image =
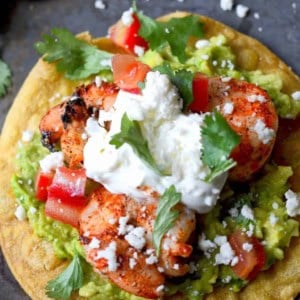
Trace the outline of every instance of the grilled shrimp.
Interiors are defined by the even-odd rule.
[[[157,258],[154,251],[152,241],[153,224],[157,207],[157,199],[150,198],[147,202],[137,201],[124,195],[111,194],[103,186],[92,193],[88,206],[82,212],[79,223],[81,240],[86,252],[87,258],[97,271],[107,276],[110,280],[123,289],[138,296],[149,298],[157,298],[161,293],[165,280],[166,275],[175,276],[182,276],[188,272],[188,265],[182,260],[192,253],[192,247],[186,243],[195,228],[195,215],[178,204],[180,215],[174,227],[162,241],[161,256]]]
[[[65,108],[66,103],[65,102],[55,106],[47,112],[45,116],[41,119],[41,121],[39,125],[39,129],[41,133],[42,139],[42,144],[51,151],[54,151],[56,143],[59,141],[64,129],[63,123],[61,117],[64,114]]]
[[[99,109],[109,110],[114,103],[116,97],[118,92],[118,89],[115,84],[103,82],[99,88],[95,83],[93,83],[86,86],[80,86],[69,100],[52,108],[41,120],[39,127],[42,137],[42,144],[51,151],[55,151],[60,146],[64,154],[65,159],[71,168],[75,168],[81,166],[83,161],[83,149],[85,144],[84,131],[86,122],[89,116],[93,114]]]
[[[211,112],[214,108],[218,108],[234,131],[241,136],[241,142],[233,151],[231,156],[237,162],[237,166],[230,172],[230,179],[238,181],[245,181],[251,178],[252,175],[262,167],[270,155],[274,145],[278,124],[278,118],[273,104],[267,92],[255,85],[247,82],[233,79],[223,79],[219,77],[209,78],[209,109]]]
[[[78,88],[76,92],[79,97],[83,98],[85,103],[88,108],[90,107],[99,109],[107,111],[109,111],[112,106],[114,103],[119,89],[116,85],[112,83],[102,82],[100,86],[98,86],[94,83],[84,86],[84,85]]]
[[[68,163],[70,168],[75,168],[80,167],[83,163],[83,151],[85,144],[85,139],[82,137],[84,133],[86,121],[89,117],[89,113],[86,105],[83,99],[77,96],[73,96],[66,104],[64,113],[61,117],[64,125],[64,129],[61,136],[60,141],[61,150],[64,154],[64,158]]]

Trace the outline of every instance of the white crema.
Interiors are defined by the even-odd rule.
[[[202,146],[200,128],[204,119],[205,114],[182,114],[181,109],[181,100],[176,89],[171,83],[167,76],[156,72],[148,72],[146,79],[146,83],[141,95],[120,91],[113,107],[109,112],[100,111],[98,120],[90,118],[87,123],[86,130],[89,137],[84,150],[84,166],[89,177],[102,184],[112,193],[123,193],[138,199],[144,199],[147,195],[138,188],[147,185],[161,194],[173,184],[178,192],[182,193],[182,204],[201,213],[207,213],[216,203],[227,176],[226,172],[209,184],[204,181],[205,176],[209,173],[209,169],[201,162],[200,155]],[[120,132],[122,115],[128,114],[129,119],[138,121],[144,137],[148,143],[150,151],[159,168],[164,175],[160,175],[147,166],[134,151],[130,145],[124,144],[118,149],[109,143],[113,135]],[[103,125],[104,121],[111,121],[110,131],[106,131]]]

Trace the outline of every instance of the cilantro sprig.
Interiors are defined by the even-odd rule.
[[[163,64],[154,68],[154,70],[158,71],[162,74],[166,74],[169,78],[171,80],[172,84],[176,86],[180,95],[183,100],[183,110],[186,110],[188,107],[193,101],[193,93],[192,86],[194,77],[194,73],[191,72],[187,70],[180,70],[174,71],[167,62]]]
[[[76,253],[72,261],[69,265],[58,277],[53,280],[49,281],[46,287],[46,292],[47,296],[51,298],[58,299],[66,300],[70,298],[72,292],[78,289],[82,286],[83,282],[83,272],[82,263],[79,255]]]
[[[112,54],[105,51],[100,50],[94,46],[93,46],[82,40],[77,39],[69,30],[60,28],[53,28],[50,35],[47,34],[43,35],[43,41],[35,43],[35,48],[38,53],[43,56],[43,60],[51,63],[55,62],[57,63],[56,67],[58,72],[64,73],[65,77],[71,80],[85,79],[91,75],[96,74],[103,70],[107,70],[111,67],[105,62],[112,57]]]
[[[178,193],[173,185],[167,189],[161,197],[158,204],[156,218],[154,223],[153,236],[153,243],[158,257],[160,253],[160,247],[161,241],[165,233],[174,226],[175,222],[179,215],[179,211],[173,207],[181,201],[181,193]]]
[[[157,165],[150,152],[147,141],[143,136],[141,129],[137,121],[133,121],[129,119],[125,112],[121,121],[121,132],[112,136],[111,141],[110,139],[110,144],[115,145],[117,149],[125,143],[129,144],[140,158],[150,167],[156,172],[161,173]]]
[[[206,116],[204,120],[204,125],[201,127],[203,143],[203,148],[201,156],[204,163],[209,167],[211,171],[209,175],[204,179],[209,182],[210,182],[219,175],[235,166],[236,162],[231,158],[229,158],[232,150],[238,145],[240,141],[240,137],[231,128],[228,124],[224,117],[216,110],[211,114]]]
[[[197,16],[191,15],[181,18],[173,18],[166,22],[159,22],[145,15],[141,12],[137,10],[137,16],[141,23],[141,26],[139,31],[139,35],[143,37],[149,44],[150,48],[153,50],[158,50],[163,48],[168,45],[170,48],[173,55],[177,56],[180,62],[184,62],[186,58],[185,48],[190,37],[195,37],[199,38],[203,37],[203,25]]]
[[[7,64],[5,63],[0,59],[0,97],[4,96],[6,93],[8,88],[11,84],[11,72]]]

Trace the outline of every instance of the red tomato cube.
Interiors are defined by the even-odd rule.
[[[53,180],[54,173],[52,172],[47,173],[43,172],[40,170],[37,175],[35,183],[35,195],[38,200],[44,202],[47,200],[48,194],[48,189],[51,184]]]
[[[121,47],[128,52],[132,54],[135,54],[135,46],[138,46],[144,48],[144,50],[148,50],[148,44],[138,33],[141,25],[139,20],[135,13],[131,16],[133,17],[133,22],[128,26],[125,25],[122,21],[122,20],[119,21],[109,29],[109,35],[112,41],[117,45]]]
[[[80,200],[85,194],[86,179],[85,169],[70,169],[66,167],[59,167],[56,171],[53,180],[52,184],[48,187],[48,196],[52,198],[60,199],[63,203],[76,204],[78,201],[80,205]]]

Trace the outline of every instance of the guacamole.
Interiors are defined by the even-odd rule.
[[[210,212],[203,216],[202,233],[203,241],[213,241],[217,238],[227,236],[238,230],[246,232],[251,231],[254,236],[263,240],[267,258],[266,268],[276,261],[284,258],[284,248],[288,246],[293,236],[298,236],[299,223],[288,217],[282,195],[288,190],[288,179],[292,174],[291,168],[269,165],[265,167],[264,174],[259,180],[251,184],[247,189],[241,190],[235,186],[227,185],[217,206]],[[185,69],[204,73],[210,75],[219,75],[242,79],[255,83],[266,89],[274,101],[278,114],[283,117],[295,117],[300,111],[300,102],[293,101],[291,97],[281,92],[282,86],[282,80],[275,74],[264,74],[259,71],[239,70],[236,66],[236,57],[226,42],[226,38],[221,35],[210,39],[208,45],[198,49],[190,47],[187,48],[188,59],[183,65],[165,48],[159,52],[148,51],[141,57],[142,61],[153,67],[157,66],[164,62],[168,62],[174,70]],[[84,257],[84,252],[79,240],[78,232],[70,226],[45,216],[44,211],[44,203],[37,201],[34,196],[34,180],[39,167],[39,161],[49,152],[40,144],[40,137],[37,133],[31,142],[27,143],[20,148],[17,159],[17,173],[12,177],[11,185],[18,202],[25,208],[28,219],[36,235],[52,243],[56,255],[62,259],[70,259],[76,251]],[[200,299],[204,295],[213,291],[214,286],[225,286],[237,292],[248,282],[237,277],[229,265],[216,265],[215,261],[220,247],[214,246],[206,252],[204,247],[199,246],[200,250],[196,251],[194,259],[196,263],[191,266],[191,274],[175,282],[170,281],[165,288],[168,295],[173,295],[179,292],[183,293],[187,299]],[[84,284],[79,290],[79,295],[91,299],[142,299],[123,291],[95,273],[89,265],[84,264]],[[253,218],[247,218],[241,213],[244,207],[250,208],[253,213]]]
[[[279,259],[283,259],[284,255],[283,249],[289,245],[291,237],[298,236],[299,223],[288,217],[282,195],[288,190],[287,180],[292,174],[291,167],[284,167],[266,166],[266,175],[252,185],[248,193],[236,194],[228,186],[221,202],[211,212],[204,216],[204,228],[203,233],[207,239],[213,240],[218,236],[225,236],[238,229],[247,230],[252,227],[254,235],[264,240],[268,266]],[[38,160],[42,159],[47,153],[40,143],[40,137],[37,133],[31,142],[21,147],[17,159],[18,173],[12,179],[12,187],[18,201],[26,210],[28,219],[35,233],[40,237],[52,243],[56,255],[60,258],[71,258],[75,251],[84,256],[79,240],[78,232],[70,226],[46,217],[44,213],[44,203],[37,201],[34,196],[34,178],[39,167]],[[234,273],[231,267],[223,265],[217,267],[214,263],[217,248],[208,256],[201,256],[193,267],[193,279],[186,279],[179,284],[169,283],[166,292],[170,295],[182,290],[188,299],[198,299],[202,295],[212,292],[214,286],[225,285],[237,292],[248,282],[239,279]],[[84,267],[85,273],[84,284],[79,291],[79,295],[91,299],[138,299],[142,299],[129,294],[98,276],[87,263]],[[231,216],[228,212],[233,208],[239,211],[246,204],[254,210],[255,221],[249,221],[239,214]],[[276,217],[277,222],[272,226],[269,219],[272,214]],[[222,212],[222,206],[226,207],[227,213]],[[33,214],[32,206],[37,210]]]

